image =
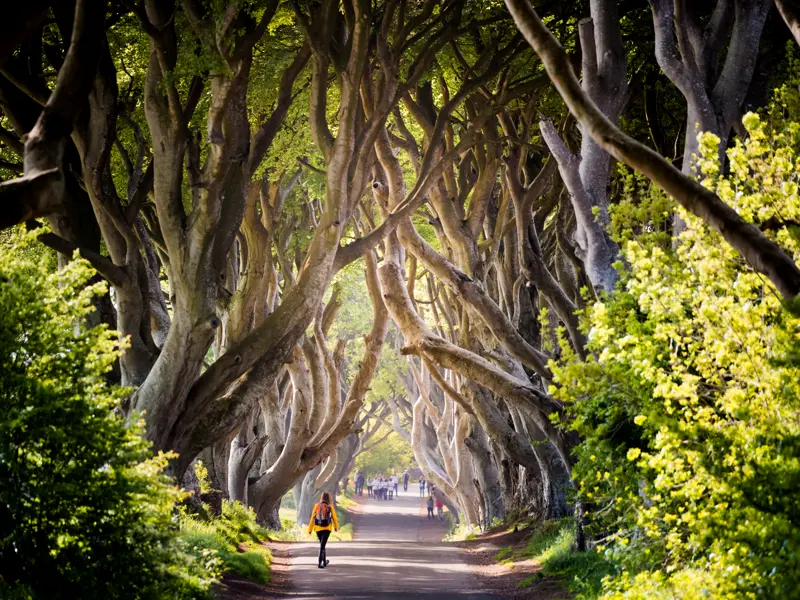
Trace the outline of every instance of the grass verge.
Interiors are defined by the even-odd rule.
[[[511,546],[502,548],[496,553],[495,560],[503,564],[508,565],[513,564],[514,560],[514,550]]]
[[[575,538],[575,524],[573,518],[544,522],[535,528],[530,536],[525,547],[514,552],[512,557],[502,549],[496,557],[499,562],[506,563],[511,560],[532,560],[541,565],[541,570],[520,582],[517,587],[522,588],[529,586],[546,577],[555,577],[562,580],[569,591],[575,594],[576,600],[591,600],[600,596],[603,577],[614,572],[614,565],[600,553],[593,549],[577,553],[573,549]]]
[[[445,518],[448,523],[448,532],[443,539],[446,542],[455,542],[472,540],[477,538],[482,532],[479,526],[475,525],[469,525],[465,523],[454,523],[449,513],[446,513]]]
[[[202,560],[219,567],[223,573],[233,573],[258,583],[269,583],[270,577],[271,551],[263,544],[268,538],[268,531],[256,524],[254,512],[241,504],[226,501],[223,504],[221,517],[204,519],[184,512],[180,518],[180,536],[190,553]]]

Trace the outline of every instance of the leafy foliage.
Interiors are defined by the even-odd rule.
[[[386,438],[374,447],[360,455],[356,459],[356,470],[362,470],[369,477],[379,474],[386,476],[395,473],[400,474],[406,469],[416,466],[413,452],[409,443],[395,432],[391,432]],[[375,439],[380,439],[385,433],[385,426],[376,432]]]
[[[263,544],[268,538],[268,532],[257,524],[254,511],[238,502],[225,501],[222,506],[222,513],[219,518],[203,519],[183,511],[180,520],[180,535],[190,552],[200,560],[214,560],[221,571],[235,573],[258,583],[268,583],[270,575],[271,552]]]
[[[587,309],[585,320],[592,355],[585,363],[570,358],[554,366],[558,398],[568,404],[572,428],[583,437],[574,474],[580,485],[580,495],[589,508],[590,533],[605,537],[599,547],[625,570],[620,576],[606,579],[604,598],[783,598],[793,596],[800,573],[800,458],[799,319],[786,309],[770,285],[743,264],[741,258],[700,221],[683,213],[689,226],[675,250],[658,243],[658,237],[631,236],[623,251],[629,266],[618,292]],[[762,223],[778,220],[774,238],[797,257],[799,248],[795,232],[781,222],[797,220],[800,165],[797,154],[798,128],[790,125],[781,134],[770,134],[752,113],[743,119],[750,137],[729,150],[730,176],[721,176],[716,155],[718,140],[706,133],[701,140],[703,182],[750,220]]]
[[[93,273],[86,263],[77,259],[58,272],[50,272],[42,262],[30,259],[26,241],[17,233],[0,245],[0,420],[0,596],[15,598],[193,598],[205,596],[214,572],[187,554],[174,528],[171,513],[183,494],[163,475],[169,456],[152,457],[138,424],[130,427],[112,413],[124,391],[107,385],[105,377],[120,349],[116,336],[103,327],[85,328],[83,324],[93,308],[92,299],[105,285],[88,283]]]
[[[371,331],[373,310],[364,278],[363,260],[358,260],[340,271],[333,280],[340,289],[342,303],[331,329],[330,339],[342,339],[348,341],[345,351],[346,362],[343,380],[349,384],[357,372],[364,349],[364,337]],[[406,360],[393,345],[386,344],[382,350],[380,362],[366,397],[367,404],[404,393],[402,378],[408,369]],[[390,326],[389,338],[400,336],[393,322]]]
[[[517,587],[524,588],[544,577],[554,576],[563,580],[567,588],[581,598],[595,598],[602,588],[602,581],[607,574],[613,571],[614,567],[603,555],[595,551],[577,553],[572,551],[575,535],[575,523],[573,519],[567,518],[556,521],[547,521],[537,526],[529,538],[525,548],[516,559],[529,559],[541,564],[542,569],[532,576],[520,582]]]

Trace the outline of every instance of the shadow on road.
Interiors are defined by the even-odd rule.
[[[240,596],[244,598],[291,598],[320,600],[330,598],[349,598],[353,599],[384,598],[394,599],[427,597],[448,600],[467,598],[475,600],[492,600],[500,597],[484,592],[465,561],[460,548],[440,541],[446,532],[445,523],[425,518],[424,500],[410,491],[390,501],[378,501],[365,496],[357,498],[358,508],[353,516],[355,539],[350,542],[329,543],[327,555],[331,563],[325,570],[317,567],[318,544],[302,543],[287,545],[292,562],[288,570],[288,585],[285,592],[262,595]]]

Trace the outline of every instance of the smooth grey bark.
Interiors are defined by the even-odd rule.
[[[567,468],[571,465],[570,450],[571,441],[549,421],[547,414],[561,409],[549,397],[527,381],[512,376],[483,358],[443,339],[433,333],[415,311],[403,284],[402,269],[393,261],[385,261],[379,271],[384,299],[393,319],[405,337],[406,345],[402,352],[406,354],[417,354],[433,363],[452,370],[475,382],[510,402],[525,402],[538,414],[537,423],[558,450],[560,456]],[[482,403],[480,408],[485,408],[484,416],[487,424],[497,425],[499,433],[502,426],[488,403]],[[514,445],[515,435],[507,435],[508,444]],[[524,454],[528,454],[522,448],[518,448]]]
[[[368,7],[359,2],[352,2],[353,16],[349,56],[344,57],[340,91],[339,129],[335,138],[329,133],[315,134],[327,163],[326,195],[323,212],[319,216],[315,232],[296,280],[277,308],[220,357],[195,381],[187,395],[182,421],[190,427],[181,426],[171,434],[179,444],[185,444],[190,453],[207,440],[192,433],[218,433],[218,423],[222,416],[216,408],[220,404],[239,404],[243,396],[233,383],[246,375],[243,385],[261,386],[269,383],[294,350],[296,341],[300,339],[315,315],[333,274],[334,262],[341,235],[355,203],[353,196],[360,196],[366,172],[368,154],[362,148],[370,146],[370,134],[382,121],[378,117],[362,130],[357,100],[366,61],[369,35]],[[312,83],[311,117],[321,110],[324,118],[325,106],[317,91],[328,87],[327,74],[320,71],[318,64],[326,62],[329,49],[324,41],[316,38],[304,16],[298,14],[315,58],[315,74]],[[363,147],[355,144],[357,135],[367,136]],[[338,3],[326,2],[327,10],[338,11]],[[320,124],[312,117],[312,131]],[[321,22],[313,24],[313,28],[327,26]],[[228,424],[235,427],[237,422],[233,418]],[[289,445],[289,434],[284,452]],[[253,371],[260,371],[256,378]]]
[[[440,492],[439,497],[451,513],[456,523],[459,523],[462,513],[453,499],[457,497],[457,493],[443,468],[432,459],[426,437],[425,424],[425,404],[421,396],[414,404],[413,413],[412,438],[411,445],[418,465],[423,472],[427,481],[432,481]]]
[[[551,496],[555,486],[549,465],[536,445],[531,445],[537,460],[538,471],[534,471],[525,465],[520,465],[524,469],[520,476],[523,481],[527,480],[533,496],[531,504],[536,507],[539,516],[543,521],[551,518],[552,503]],[[526,423],[515,406],[507,406],[509,414],[513,423],[515,430],[528,440],[532,439]]]
[[[749,88],[756,62],[761,33],[771,4],[771,0],[718,0],[713,12],[705,26],[701,24],[697,9],[688,2],[675,3],[671,0],[650,0],[656,36],[656,58],[663,71],[683,95],[687,103],[686,139],[684,146],[683,173],[691,173],[695,164],[694,156],[698,153],[697,137],[699,133],[707,131],[720,137],[720,157],[722,161],[732,126],[741,116],[742,104]]]
[[[588,144],[587,139],[591,141],[591,148],[585,148],[589,155],[583,155],[579,158],[569,151],[550,121],[540,121],[540,131],[554,158],[558,165],[560,174],[568,189],[577,221],[576,234],[576,254],[583,264],[596,293],[603,292],[612,292],[619,277],[612,264],[619,258],[619,248],[609,235],[608,197],[606,190],[610,184],[610,156],[597,146],[590,136],[583,136],[584,144]],[[585,166],[592,161],[599,164]],[[595,190],[591,195],[588,190]]]
[[[302,476],[298,484],[295,485],[294,490],[299,493],[295,497],[297,511],[296,516],[297,524],[302,527],[308,525],[313,505],[319,500],[316,485],[317,477],[323,466],[318,464],[316,467]]]
[[[501,496],[506,517],[515,518],[519,516],[519,508],[516,503],[515,488],[516,483],[514,463],[505,455],[502,448],[492,442],[491,446],[492,450],[491,455],[496,465]]]
[[[192,464],[195,465],[197,461],[201,461],[208,472],[208,476],[212,489],[220,491],[224,498],[229,498],[228,485],[228,469],[230,446],[229,440],[221,440],[221,441],[203,450]],[[186,470],[191,470],[193,466]]]
[[[65,181],[62,166],[66,145],[80,112],[84,107],[94,81],[102,47],[106,4],[104,0],[80,0],[75,3],[69,47],[58,75],[55,88],[47,100],[41,113],[32,130],[28,132],[24,142],[23,177],[7,182],[0,183],[0,197],[4,201],[0,227],[4,228],[31,219],[47,215],[63,204],[65,193]]]
[[[524,187],[519,175],[521,154],[512,148],[509,164],[504,173],[504,179],[514,207],[516,239],[509,234],[504,241],[510,250],[515,248],[520,272],[526,282],[535,285],[547,300],[564,324],[576,353],[582,358],[585,354],[586,339],[580,329],[576,312],[578,307],[567,295],[564,288],[553,275],[543,255],[531,209],[533,201],[540,195],[555,161],[545,166],[530,185]],[[596,220],[586,221],[598,234],[598,239],[602,239],[604,233]],[[516,297],[520,292],[513,293],[513,285],[509,305],[514,307],[518,321],[520,316],[516,311]],[[513,260],[514,252],[506,252],[505,260]],[[602,244],[598,243],[593,248],[600,249]],[[523,280],[519,279],[521,285]]]
[[[375,372],[388,328],[388,314],[381,299],[376,270],[376,258],[371,251],[365,256],[367,285],[373,306],[373,326],[366,338],[364,354],[346,396],[341,404],[329,401],[328,394],[335,393],[340,400],[340,392],[323,386],[317,386],[317,392],[324,394],[322,398],[315,398],[306,360],[300,348],[295,348],[294,359],[287,367],[292,378],[293,392],[290,423],[287,430],[285,443],[278,458],[264,472],[251,489],[250,499],[259,519],[263,520],[269,515],[280,498],[300,476],[319,465],[334,452],[342,441],[353,432],[361,406]],[[336,413],[332,427],[318,436],[312,435],[309,424],[311,402],[318,402]]]
[[[341,485],[342,479],[352,472],[359,452],[363,447],[363,434],[352,434],[346,438],[344,443],[347,448],[344,460],[340,465],[339,472],[336,477],[337,493],[340,489],[342,492],[346,491],[346,486]]]
[[[356,451],[359,443],[357,434],[350,434],[337,447],[335,452],[328,460],[334,464],[325,466],[317,480],[317,489],[331,493],[334,503],[337,496],[342,490],[340,486],[342,481],[352,469]]]
[[[775,0],[775,4],[784,20],[789,28],[796,42],[800,45],[800,7],[795,0]]]
[[[619,249],[608,233],[609,222],[609,197],[611,157],[589,134],[582,135],[580,158],[570,153],[549,121],[541,121],[540,128],[542,135],[558,165],[563,180],[569,191],[577,221],[576,242],[588,276],[596,291],[610,292],[615,288],[618,276],[612,264],[618,259]],[[578,28],[581,46],[582,66],[581,86],[586,94],[612,123],[617,122],[627,101],[626,56],[621,36],[616,0],[590,0],[591,17],[580,21]]]
[[[698,136],[706,131],[719,137],[719,160],[724,165],[729,135],[735,122],[741,118],[743,103],[751,82],[757,59],[760,37],[772,0],[719,0],[707,24],[703,27],[693,5],[684,1],[676,3],[671,0],[650,0],[655,28],[656,58],[663,71],[683,95],[687,103],[687,116],[682,171],[689,175],[695,171],[699,153]],[[673,228],[677,234],[685,228],[683,221],[676,215]],[[727,50],[721,68],[718,62],[727,45]]]
[[[257,436],[253,432],[252,413],[244,422],[239,431],[231,442],[228,465],[228,486],[229,496],[232,501],[247,502],[248,476],[253,465],[260,456],[267,441],[267,435]]]
[[[483,528],[487,530],[496,519],[504,520],[505,514],[501,493],[498,471],[492,456],[487,434],[477,423],[473,423],[472,430],[469,437],[465,438],[465,444],[471,454],[474,465],[474,471],[476,475],[476,486],[480,489],[482,500]]]
[[[463,442],[467,434],[467,421],[455,421],[455,400],[444,395],[444,391],[438,387],[431,387],[430,378],[436,368],[428,363],[422,375],[411,360],[409,367],[416,381],[420,397],[427,409],[426,415],[433,425],[429,435],[422,435],[420,440],[427,444],[420,452],[426,456],[434,456],[440,460],[429,460],[431,470],[436,471],[432,466],[441,462],[441,473],[436,473],[441,477],[453,488],[447,492],[458,505],[465,521],[469,524],[479,523],[475,502],[477,492],[473,486],[471,463],[463,460],[462,451],[466,451]]]

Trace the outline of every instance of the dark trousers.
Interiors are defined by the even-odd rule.
[[[326,560],[326,545],[331,532],[330,530],[321,530],[317,532],[317,536],[320,542],[320,546],[319,557],[318,563],[324,565]]]
[[[428,519],[432,519],[434,518],[433,507],[428,507],[427,509],[428,513],[427,517]]]
[[[406,480],[404,480],[404,491],[407,491],[408,489],[408,481]]]

